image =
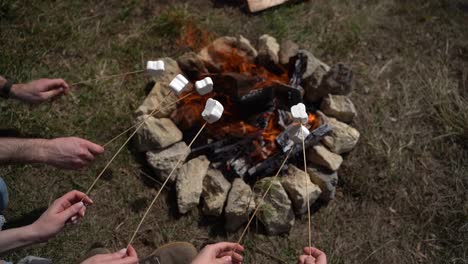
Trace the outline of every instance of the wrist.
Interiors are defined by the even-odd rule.
[[[21,226],[22,232],[20,232],[20,237],[24,245],[29,245],[41,242],[43,241],[41,238],[40,232],[38,228],[36,227],[35,223],[29,225],[22,227]]]
[[[51,140],[47,139],[35,139],[33,145],[34,145],[33,149],[34,147],[33,153],[34,153],[32,162],[42,163],[46,163],[47,164],[50,160],[50,156],[51,150],[53,146]]]
[[[4,98],[8,98],[11,97],[12,93],[13,86],[15,86],[16,85],[14,81],[10,79],[3,79],[2,77],[2,83],[0,87],[0,96]]]
[[[20,83],[16,83],[12,85],[10,90],[9,97],[15,99],[21,99],[19,95],[21,90],[23,90],[23,86],[24,88],[25,84]]]

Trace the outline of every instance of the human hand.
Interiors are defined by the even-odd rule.
[[[75,137],[68,137],[64,138],[58,138],[47,141],[43,155],[43,162],[56,167],[66,169],[73,169],[77,170],[89,165],[95,158],[99,154],[104,153],[104,148],[87,140]]]
[[[301,264],[326,264],[327,262],[326,256],[325,253],[316,248],[312,247],[306,247],[302,250],[304,254],[299,257],[298,263]]]
[[[89,258],[82,262],[80,263],[83,264],[137,264],[138,262],[138,257],[136,252],[134,248],[130,245],[127,249],[123,249],[117,252],[110,254],[99,254]]]
[[[64,93],[68,93],[70,89],[67,83],[62,79],[39,79],[23,84],[14,84],[10,91],[10,96],[12,97],[28,103],[40,103],[48,100],[60,94]]]
[[[198,254],[191,264],[238,264],[242,263],[243,257],[239,254],[235,252],[243,252],[244,248],[239,244],[226,242],[216,243],[217,244],[208,245]]]
[[[90,205],[94,203],[87,195],[81,192],[74,190],[66,194],[54,201],[50,207],[44,212],[38,220],[31,224],[31,228],[36,236],[38,241],[46,241],[56,235],[64,228],[65,224],[73,218],[76,220],[72,221],[75,223],[85,215],[86,205]]]

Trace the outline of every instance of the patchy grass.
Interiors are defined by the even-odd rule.
[[[313,243],[326,251],[331,263],[466,263],[468,258],[468,220],[467,109],[466,86],[458,85],[459,72],[466,74],[468,62],[466,22],[468,18],[466,1],[395,1],[391,0],[367,1],[317,0],[282,6],[254,15],[244,13],[236,6],[213,7],[208,0],[183,1],[167,4],[156,1],[86,1],[60,2],[7,0],[0,3],[0,38],[10,40],[0,42],[0,72],[23,81],[41,77],[62,77],[70,83],[143,68],[146,59],[168,56],[176,57],[188,49],[174,45],[190,25],[210,31],[214,36],[243,34],[254,42],[261,34],[268,33],[281,40],[292,39],[329,64],[341,61],[351,65],[355,73],[355,87],[352,97],[360,113],[354,124],[362,134],[358,147],[348,155],[339,173],[340,183],[336,201],[313,215]],[[142,100],[147,79],[140,74],[106,81],[93,81],[75,88],[72,97],[61,98],[49,104],[31,107],[8,101],[0,101],[0,120],[5,128],[14,128],[29,136],[39,137],[80,136],[102,144],[131,124],[133,112]],[[48,243],[12,252],[2,257],[15,260],[27,255],[50,257],[56,262],[73,263],[97,241],[115,250],[125,246],[144,211],[142,203],[151,199],[159,185],[141,174],[138,158],[129,147],[117,159],[104,179],[100,181],[92,195],[97,204],[88,210],[86,219],[81,225],[69,229]],[[55,198],[72,189],[85,190],[122,140],[108,148],[105,154],[89,169],[79,172],[62,171],[39,165],[11,165],[0,168],[0,173],[10,186],[11,203],[6,215],[12,225],[33,220]],[[172,192],[165,192],[153,210],[134,244],[142,257],[159,245],[173,240],[187,240],[199,246],[211,241],[237,240],[239,234],[226,234],[219,229],[219,224],[201,221],[197,211],[184,216],[176,215]],[[298,219],[290,235],[283,237],[268,237],[257,233],[255,224],[243,243],[247,246],[245,263],[294,262],[302,247],[307,244],[307,218]]]

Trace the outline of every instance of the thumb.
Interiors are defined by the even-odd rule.
[[[49,99],[55,96],[59,95],[59,94],[64,92],[64,89],[62,88],[57,88],[59,89],[54,89],[43,92],[42,93],[45,99]]]
[[[80,209],[84,207],[84,203],[81,201],[79,202],[74,204],[61,213],[61,216],[64,221],[66,221],[72,217],[73,216],[79,213]]]
[[[306,258],[304,264],[315,264],[315,261],[313,257],[309,256],[307,257]]]
[[[217,259],[216,264],[232,264],[232,257],[230,256],[224,256],[224,257]]]

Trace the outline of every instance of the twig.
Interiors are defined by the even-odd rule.
[[[104,173],[110,165],[127,144],[139,130],[144,124],[148,118],[158,110],[158,108],[155,108],[150,114],[150,115],[145,118],[138,126],[135,130],[121,146],[114,155],[111,159],[101,171],[86,192],[86,195],[88,195],[100,178]],[[163,99],[160,104],[160,105],[169,97],[170,93],[168,93]]]
[[[154,116],[162,111],[162,109],[167,108],[181,101],[192,94],[193,92],[193,91],[189,93],[188,93],[182,97],[175,101],[161,108],[157,111],[153,113],[150,113],[149,116]],[[134,124],[134,125],[128,128],[127,129],[104,144],[103,147],[105,147],[128,132],[129,131],[139,125],[139,124]],[[140,124],[143,123],[147,120],[146,119],[141,122],[140,123]],[[169,96],[169,94],[165,96]],[[156,110],[158,108],[157,106]]]
[[[309,249],[311,246],[311,220],[309,195],[308,186],[308,180],[307,167],[306,158],[304,133],[302,129],[301,128],[302,146],[303,153],[304,165],[305,180],[306,194],[307,205],[308,215],[308,241]],[[311,256],[311,251],[309,251],[309,256]]]
[[[130,240],[127,246],[127,248],[131,245],[138,232],[142,225],[146,217],[154,204],[160,195],[162,191],[169,181],[171,179],[172,175],[180,164],[186,157],[182,156],[177,162],[163,184],[147,209],[145,213],[139,223]],[[187,147],[185,152],[188,152],[195,141],[201,133],[206,126],[208,122],[205,122]]]
[[[281,165],[276,174],[271,181],[268,187],[265,191],[259,203],[256,207],[246,226],[241,234],[240,238],[238,239],[237,244],[240,244],[252,221],[263,202],[266,196],[270,190],[274,182],[280,173],[285,164],[294,148],[291,148],[287,154]]]
[[[141,73],[145,71],[146,70],[138,70],[136,71],[128,72],[117,74],[106,76],[98,77],[100,78],[90,79],[86,80],[71,84],[70,86],[76,86],[78,85],[87,83],[93,81],[105,80],[117,77],[123,76],[127,76],[129,75]]]

